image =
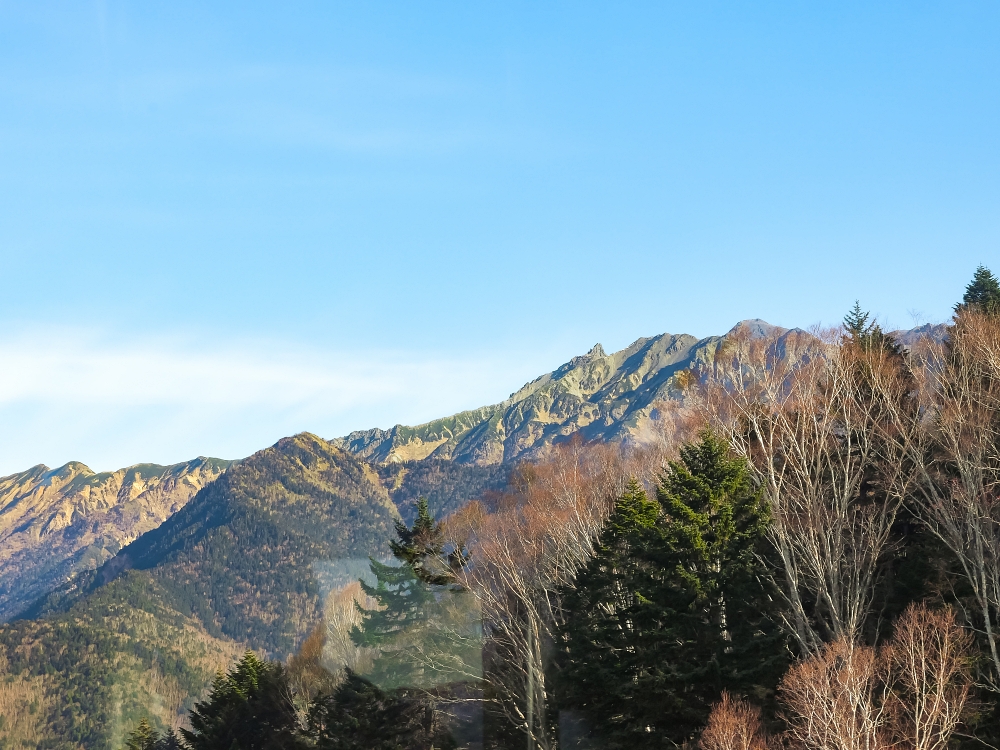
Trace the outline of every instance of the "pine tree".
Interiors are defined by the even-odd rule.
[[[143,717],[140,721],[136,729],[131,732],[125,742],[125,750],[153,750],[158,738],[157,734],[150,725],[147,718]]]
[[[565,595],[566,616],[557,659],[560,704],[579,711],[607,748],[647,748],[677,746],[694,737],[723,689],[768,702],[786,661],[783,635],[770,618],[772,605],[759,557],[768,521],[767,511],[743,461],[729,456],[726,444],[706,431],[698,442],[682,447],[680,460],[672,463],[659,481],[655,505],[634,483],[622,497],[600,541],[598,554],[578,577],[574,588]]]
[[[217,675],[208,698],[196,704],[190,715],[191,730],[180,730],[191,750],[292,750],[303,746],[298,734],[298,718],[293,703],[287,672],[279,662],[263,662],[250,650],[228,673]]]
[[[959,312],[963,310],[977,310],[984,313],[991,314],[1000,313],[1000,282],[985,266],[979,265],[976,270],[973,279],[967,287],[962,302],[956,306],[955,311]]]

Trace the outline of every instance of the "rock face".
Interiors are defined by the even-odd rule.
[[[359,431],[333,441],[356,455],[379,464],[434,458],[482,466],[495,465],[531,456],[560,439],[580,431],[585,439],[620,439],[635,434],[648,419],[659,401],[681,399],[691,371],[709,366],[725,336],[715,336],[699,340],[689,335],[664,334],[649,338],[641,338],[623,350],[607,355],[599,343],[586,354],[574,358],[559,368],[525,385],[503,402],[414,427],[398,425],[388,430]],[[732,330],[748,328],[752,335],[785,331],[758,320],[744,321]]]
[[[331,442],[363,458],[380,465],[429,459],[444,459],[466,465],[493,466],[532,456],[573,433],[580,432],[585,439],[618,440],[640,435],[661,402],[683,400],[690,383],[710,376],[718,348],[733,334],[776,337],[776,353],[781,357],[801,357],[819,341],[801,329],[782,329],[758,319],[741,321],[725,335],[700,339],[684,334],[666,334],[638,340],[625,349],[608,355],[600,344],[553,371],[529,383],[502,402],[413,427],[398,425],[388,430],[376,429],[355,432]],[[907,348],[924,336],[940,340],[948,331],[944,325],[928,325],[908,331],[897,331],[892,334]]]
[[[0,478],[0,620],[9,620],[37,598],[82,570],[95,569],[140,535],[155,528],[183,506],[203,487],[216,479],[231,462],[210,458],[200,458],[172,466],[142,464],[113,472],[96,474],[80,462],[72,462],[52,471],[42,464],[18,474]]]

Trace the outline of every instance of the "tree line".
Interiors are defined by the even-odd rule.
[[[660,439],[630,446],[562,444],[546,459],[519,468],[506,491],[489,493],[438,522],[421,503],[413,525],[397,524],[392,562],[372,560],[372,577],[346,598],[344,623],[311,638],[313,652],[282,666],[248,654],[194,707],[189,728],[161,736],[144,723],[129,738],[127,748],[440,748],[466,746],[547,750],[559,747],[753,749],[782,746],[814,750],[874,750],[898,746],[923,750],[998,742],[1000,668],[1000,282],[980,266],[942,340],[928,337],[904,348],[856,305],[836,332],[737,332],[722,343],[714,358],[684,374],[685,406],[662,409]],[[321,644],[338,637],[351,645],[334,664]]]

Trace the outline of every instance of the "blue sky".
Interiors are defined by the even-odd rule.
[[[527,380],[600,342],[610,350],[663,331],[711,335],[751,316],[786,326],[836,322],[857,297],[892,328],[945,319],[978,262],[1000,268],[1000,6],[994,3],[204,3],[0,3],[0,358],[0,473],[79,458],[102,470],[138,461],[178,461],[200,453],[237,458],[302,428],[330,437],[357,428],[416,422],[503,398]]]

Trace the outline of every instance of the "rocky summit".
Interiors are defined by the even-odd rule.
[[[331,441],[360,457],[381,464],[435,458],[487,467],[536,455],[552,443],[578,432],[586,439],[617,440],[637,435],[655,412],[657,403],[683,399],[692,371],[700,372],[711,364],[725,335],[699,339],[687,334],[666,334],[639,339],[624,349],[608,355],[599,343],[588,352],[527,384],[502,402],[413,427],[398,425],[388,430],[376,429],[355,432]],[[793,333],[756,319],[740,322],[728,333],[746,329],[751,335],[776,334],[783,336]]]

